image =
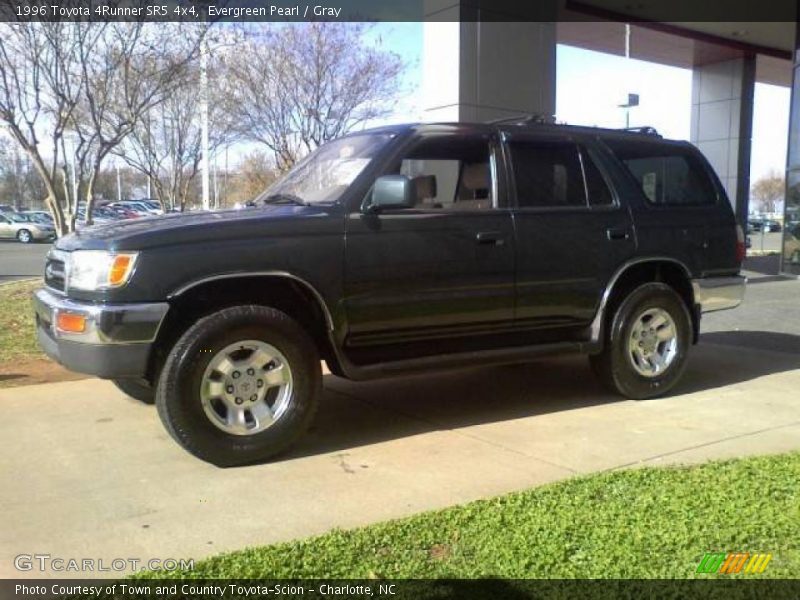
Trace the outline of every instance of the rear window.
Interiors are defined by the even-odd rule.
[[[638,183],[648,203],[653,205],[676,206],[698,206],[715,204],[717,196],[715,189],[704,167],[691,150],[664,144],[657,144],[639,141],[607,140],[606,143],[626,167]]]

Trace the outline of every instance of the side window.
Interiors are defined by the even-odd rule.
[[[416,196],[415,206],[419,208],[449,210],[487,210],[494,207],[492,171],[490,165],[490,149],[488,140],[476,137],[466,138],[451,136],[444,136],[423,140],[413,147],[401,161],[395,171],[410,178],[413,182]]]
[[[713,185],[703,167],[694,155],[687,149],[664,144],[654,144],[650,142],[616,140],[607,143],[638,183],[648,203],[655,205],[680,206],[692,206],[711,205],[716,202],[716,193]]]
[[[509,142],[518,202],[518,207],[587,207],[586,194],[577,146],[573,143],[564,141],[535,141],[521,140]]]
[[[590,206],[611,206],[614,202],[611,192],[606,182],[591,156],[584,148],[581,153],[582,156],[584,171],[586,179],[586,183],[588,200]]]

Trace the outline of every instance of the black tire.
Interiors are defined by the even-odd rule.
[[[29,230],[25,229],[20,229],[17,233],[16,237],[19,242],[26,244],[33,242],[33,237]]]
[[[662,283],[647,283],[633,290],[621,303],[615,311],[610,321],[606,324],[603,350],[600,354],[590,356],[590,364],[601,382],[610,390],[632,399],[646,399],[661,396],[669,392],[679,381],[685,369],[692,337],[692,324],[690,315],[684,302],[674,289]],[[628,353],[627,342],[637,317],[651,308],[658,308],[667,312],[674,322],[677,333],[676,355],[664,373],[651,377],[644,376],[637,371]]]
[[[155,403],[155,388],[142,382],[131,379],[114,379],[113,382],[117,388],[127,395],[145,404],[152,405]]]
[[[176,442],[196,457],[221,467],[243,465],[266,460],[287,449],[308,427],[318,407],[322,379],[319,355],[315,345],[306,332],[286,314],[269,307],[248,305],[227,308],[203,318],[187,330],[172,349],[161,373],[156,394],[156,403],[162,423]],[[293,381],[289,404],[282,416],[263,431],[249,435],[235,435],[222,430],[213,423],[204,411],[200,397],[200,384],[205,370],[215,355],[223,349],[242,340],[261,340],[278,349],[288,361]]]

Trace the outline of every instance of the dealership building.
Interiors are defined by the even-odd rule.
[[[800,51],[797,17],[800,0],[777,0],[769,10],[745,20],[756,11],[752,2],[716,2],[736,21],[718,21],[696,8],[698,2],[641,0],[633,3],[620,0],[539,0],[525,3],[506,0],[426,0],[423,51],[423,111],[427,121],[483,121],[525,114],[555,115],[556,97],[556,46],[563,44],[692,70],[691,118],[690,137],[714,167],[742,224],[749,213],[751,151],[755,84],[759,82],[791,88],[791,93],[785,192],[783,239],[779,271],[785,275],[800,276]],[[663,15],[664,5],[671,5],[671,14]]]

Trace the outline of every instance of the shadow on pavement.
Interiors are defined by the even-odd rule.
[[[285,459],[347,449],[425,433],[504,421],[624,401],[621,397],[606,391],[596,380],[584,356],[567,356],[516,365],[470,369],[357,383],[330,376],[325,376],[321,407],[310,432]],[[748,381],[771,374],[800,369],[800,336],[758,331],[732,331],[704,334],[699,345],[692,348],[688,367],[683,379],[671,395],[701,392]],[[783,353],[766,355],[749,352],[751,350],[767,350]]]
[[[755,272],[762,275],[771,276],[777,275],[780,267],[780,255],[755,256],[747,257],[742,265],[743,270]]]
[[[798,355],[796,359],[800,360],[800,336],[786,333],[761,331],[743,331],[725,331],[701,334],[701,343],[717,344],[742,347],[752,349],[786,353]]]

